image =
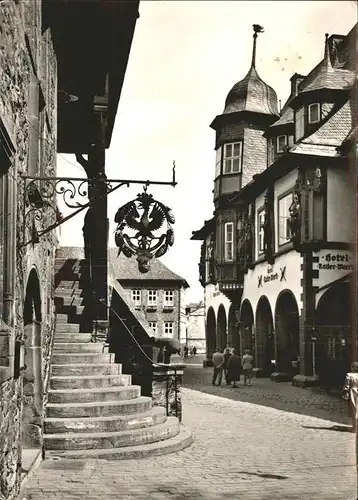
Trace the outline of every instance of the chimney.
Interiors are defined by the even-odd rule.
[[[290,78],[291,84],[291,94],[292,96],[296,96],[298,93],[298,87],[305,77],[305,76],[296,73]]]

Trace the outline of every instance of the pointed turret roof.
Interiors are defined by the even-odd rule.
[[[254,29],[253,42],[253,50],[251,67],[244,79],[235,84],[228,94],[225,103],[224,114],[232,113],[242,111],[246,111],[264,114],[279,116],[276,93],[273,88],[266,84],[259,76],[256,69],[256,42],[258,34],[264,31],[260,25],[253,25]]]

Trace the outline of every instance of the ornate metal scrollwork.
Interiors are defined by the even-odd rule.
[[[174,233],[171,225],[175,223],[175,219],[171,209],[153,198],[153,196],[147,193],[145,188],[144,193],[138,194],[136,199],[131,201],[120,207],[115,216],[115,221],[118,225],[115,231],[115,242],[118,248],[118,255],[122,252],[127,258],[137,255],[138,268],[140,272],[145,273],[149,271],[150,267],[150,262],[153,257],[157,258],[162,256],[167,252],[168,248],[174,244]],[[161,229],[164,223],[166,223],[166,232],[156,237],[155,233]],[[127,234],[123,231],[127,228],[131,230],[133,234]]]

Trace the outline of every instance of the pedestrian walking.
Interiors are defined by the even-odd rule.
[[[230,382],[228,378],[228,361],[231,356],[231,352],[229,348],[226,348],[224,352],[224,359],[223,370],[226,382],[226,385],[230,385]]]
[[[351,366],[351,371],[347,373],[345,381],[343,388],[343,397],[348,403],[348,409],[349,415],[352,419],[352,432],[357,433],[358,407],[358,362],[353,362]]]
[[[223,370],[224,358],[222,351],[223,350],[217,349],[214,353],[212,358],[213,362],[213,370],[212,385],[216,385],[216,381],[218,380],[218,384],[217,385],[221,386]]]
[[[197,349],[195,345],[192,350],[193,356],[195,357],[197,353]]]
[[[244,385],[248,385],[251,386],[252,375],[253,361],[253,357],[250,350],[245,350],[245,353],[242,358],[242,366],[244,377]]]
[[[233,349],[231,356],[229,357],[227,365],[228,365],[228,372],[227,377],[230,384],[232,381],[232,387],[234,388],[238,387],[236,383],[240,381],[241,370],[242,370],[241,360],[237,353],[236,349]]]
[[[189,350],[187,345],[185,345],[183,351],[184,355],[184,359],[188,358],[188,354]]]

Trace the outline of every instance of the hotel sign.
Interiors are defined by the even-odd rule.
[[[353,271],[352,256],[350,252],[334,253],[336,252],[325,252],[324,254],[320,253],[319,257],[318,266],[318,271],[344,271],[348,272]]]
[[[274,272],[274,270],[272,266],[268,266],[266,271],[266,275],[263,274],[258,276],[258,282],[257,287],[259,288],[263,287],[263,284],[270,283],[270,282],[279,280],[279,282],[286,281],[286,266],[279,267],[279,272]]]
[[[315,258],[316,262],[313,263],[313,270],[317,270],[317,276],[313,280],[314,286],[322,287],[326,286],[347,275],[353,271],[354,267],[354,259],[351,251],[320,250],[322,251],[312,253]]]

